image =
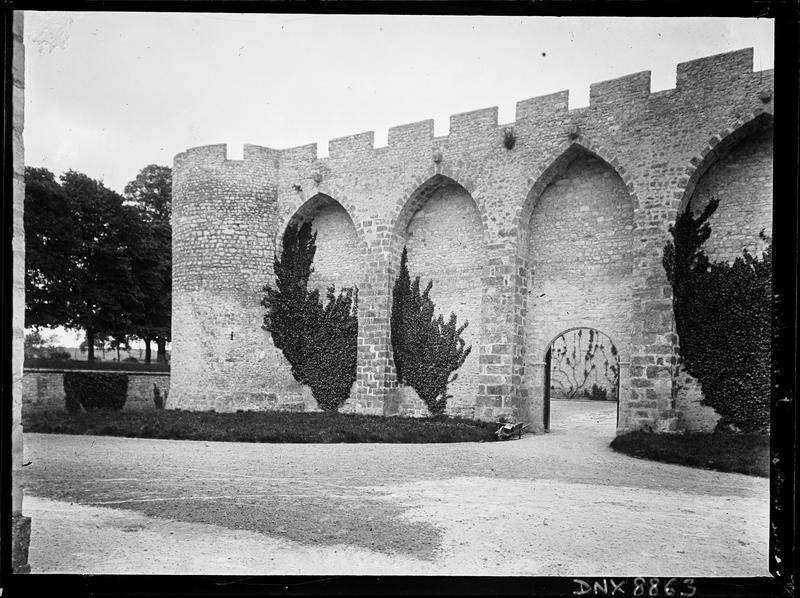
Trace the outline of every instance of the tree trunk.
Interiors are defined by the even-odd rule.
[[[145,348],[145,363],[150,365],[151,361],[151,343],[152,339],[149,337],[144,338]]]
[[[87,362],[94,362],[94,350],[95,334],[92,329],[87,328],[86,333],[86,339],[88,355],[87,356]]]
[[[118,343],[116,348],[117,356],[117,362],[120,362],[120,346]]]
[[[156,337],[157,349],[157,363],[162,364],[166,364],[166,351],[165,347],[166,343],[166,338],[158,336],[160,337]]]

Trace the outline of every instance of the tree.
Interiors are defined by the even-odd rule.
[[[429,295],[434,281],[429,281],[424,291],[420,292],[420,279],[418,275],[411,284],[407,266],[407,251],[405,247],[401,257],[400,272],[394,284],[393,306],[391,323],[394,358],[399,381],[413,387],[427,406],[430,413],[435,416],[444,414],[449,397],[446,388],[458,378],[457,368],[461,367],[471,351],[461,336],[469,322],[457,327],[457,314],[452,313],[446,322],[441,314],[434,319],[435,306]]]
[[[47,346],[47,341],[42,337],[41,332],[37,329],[35,329],[29,333],[26,333],[24,337],[24,355],[26,359],[31,358],[38,358]]]
[[[25,174],[24,224],[25,230],[25,274],[26,292],[25,327],[55,327],[66,323],[69,319],[69,306],[74,297],[76,287],[78,283],[73,258],[79,251],[82,243],[82,233],[75,216],[78,207],[75,201],[66,193],[50,171],[43,168],[26,167]]]
[[[124,195],[128,203],[135,205],[143,211],[153,220],[161,222],[169,222],[171,215],[172,171],[170,167],[152,164],[143,168],[133,181],[128,182],[124,190]]]
[[[28,168],[26,172],[26,195],[25,208],[26,244],[30,243],[32,250],[26,257],[27,326],[62,326],[86,330],[89,361],[94,359],[94,337],[127,329],[131,323],[127,315],[134,311],[138,298],[131,274],[130,247],[138,232],[138,222],[135,211],[125,207],[121,196],[85,174],[69,171],[62,175],[60,184],[44,169]]]
[[[703,403],[714,408],[721,417],[718,423],[719,429],[736,428],[748,431],[766,430],[769,424],[771,337],[771,243],[762,233],[761,237],[767,244],[761,258],[756,258],[745,249],[732,263],[710,261],[701,247],[712,233],[708,220],[717,208],[719,201],[713,198],[698,218],[689,210],[681,214],[670,230],[673,239],[664,248],[663,265],[673,289],[673,306],[683,367],[703,385]]]
[[[139,290],[142,301],[134,315],[132,326],[134,335],[145,342],[145,363],[151,363],[151,342],[155,341],[157,345],[157,362],[166,363],[166,342],[170,340],[171,314],[171,282],[172,270],[171,247],[171,208],[172,172],[169,167],[152,164],[143,168],[134,180],[125,186],[125,203],[137,210],[142,229],[134,245],[132,267],[134,280]]]
[[[357,287],[342,289],[337,297],[334,286],[328,287],[325,304],[320,299],[319,290],[308,290],[308,282],[313,270],[312,264],[316,251],[316,234],[312,233],[311,224],[307,223],[300,227],[290,226],[285,233],[282,258],[274,257],[275,289],[267,285],[263,288],[265,295],[261,303],[266,309],[263,328],[271,333],[273,342],[283,353],[289,362],[295,379],[309,386],[316,401],[325,411],[335,411],[345,402],[356,379],[358,332],[357,305]]]

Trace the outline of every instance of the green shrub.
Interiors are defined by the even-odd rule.
[[[64,372],[63,383],[65,394],[67,412],[76,412],[79,404],[87,411],[111,410],[118,411],[122,409],[127,398],[128,378],[127,374],[111,374],[92,372]]]
[[[298,228],[291,225],[285,233],[282,258],[273,260],[276,279],[276,289],[266,285],[263,290],[266,294],[261,303],[266,309],[263,328],[271,333],[273,342],[283,353],[289,362],[295,379],[309,386],[315,399],[321,408],[327,411],[335,411],[349,398],[350,390],[356,379],[358,335],[357,300],[357,288],[342,289],[337,296],[333,286],[328,288],[324,305],[317,290],[308,291],[308,281],[313,269],[312,264],[316,249],[316,233],[311,233],[311,224],[307,223]]]
[[[52,359],[71,359],[71,354],[66,351],[62,351],[57,350],[53,351],[50,351],[49,356]]]
[[[719,415],[718,429],[737,429],[745,431],[761,431],[769,428],[769,414],[771,341],[771,243],[767,243],[762,259],[755,258],[746,250],[732,263],[710,261],[701,248],[712,232],[708,220],[718,206],[718,200],[713,198],[698,219],[687,209],[669,229],[674,239],[665,246],[663,264],[673,288],[673,305],[682,361],[687,371],[702,383],[703,403],[714,408]]]
[[[391,333],[394,358],[398,381],[413,387],[421,399],[425,402],[431,415],[436,416],[444,413],[448,399],[453,395],[447,395],[447,386],[456,380],[458,375],[455,371],[462,365],[471,351],[471,346],[465,348],[465,341],[460,337],[469,323],[457,327],[457,317],[453,312],[446,323],[441,314],[434,319],[435,305],[429,296],[434,281],[429,281],[424,291],[420,291],[420,276],[411,283],[407,265],[407,251],[405,246],[401,257],[400,272],[395,282],[391,320]]]

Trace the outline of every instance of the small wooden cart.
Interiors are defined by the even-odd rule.
[[[524,430],[530,425],[522,422],[513,423],[511,422],[495,422],[497,425],[496,435],[499,440],[504,440],[516,435],[520,440]]]

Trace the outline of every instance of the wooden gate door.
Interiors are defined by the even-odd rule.
[[[544,395],[543,399],[544,403],[543,414],[543,423],[545,431],[550,429],[550,397],[551,375],[551,366],[552,346],[546,353],[545,361],[544,384]]]

